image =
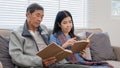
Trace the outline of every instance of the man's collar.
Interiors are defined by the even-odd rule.
[[[23,28],[22,36],[30,37],[31,35],[27,27],[28,27],[27,21],[26,20]],[[39,26],[37,30],[37,31],[41,33],[42,32],[42,28]]]

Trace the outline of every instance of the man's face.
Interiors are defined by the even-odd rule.
[[[32,13],[29,13],[28,11],[27,15],[27,19],[29,28],[37,28],[40,24],[42,20],[44,15],[44,11],[42,10],[36,10]]]

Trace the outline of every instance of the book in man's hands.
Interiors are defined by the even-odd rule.
[[[83,51],[85,48],[86,50],[87,45],[88,47],[89,42],[88,38],[89,40],[91,38],[93,34],[91,34],[86,40],[82,40],[75,42],[71,48],[71,50],[65,49],[61,47],[62,46],[55,44],[57,43],[52,43],[50,44],[45,48],[37,53],[37,55],[41,57],[42,59],[46,59],[50,57],[56,57],[57,61],[59,61],[73,54],[73,53]]]
[[[50,57],[56,57],[57,61],[59,61],[72,54],[72,51],[70,50],[65,49],[55,43],[52,43],[48,45],[49,46],[37,53],[38,57],[39,55],[42,59],[46,59]]]

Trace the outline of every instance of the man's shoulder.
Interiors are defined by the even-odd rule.
[[[49,30],[44,24],[40,24],[41,30],[42,28],[42,33],[49,34]]]
[[[23,25],[19,26],[16,30],[15,28],[12,32],[12,34],[21,34],[23,31]]]

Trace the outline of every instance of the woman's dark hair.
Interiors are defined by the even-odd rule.
[[[69,17],[71,18],[72,24],[73,25],[71,31],[70,30],[69,34],[71,37],[75,37],[74,32],[74,25],[72,16],[69,11],[63,10],[64,11],[59,11],[56,16],[55,22],[54,23],[53,34],[56,33],[57,34],[60,30],[61,32],[61,30],[60,26],[59,26],[64,18]]]
[[[33,13],[35,10],[43,10],[44,12],[44,8],[40,5],[36,3],[34,3],[30,5],[27,7],[26,13],[27,12]]]

